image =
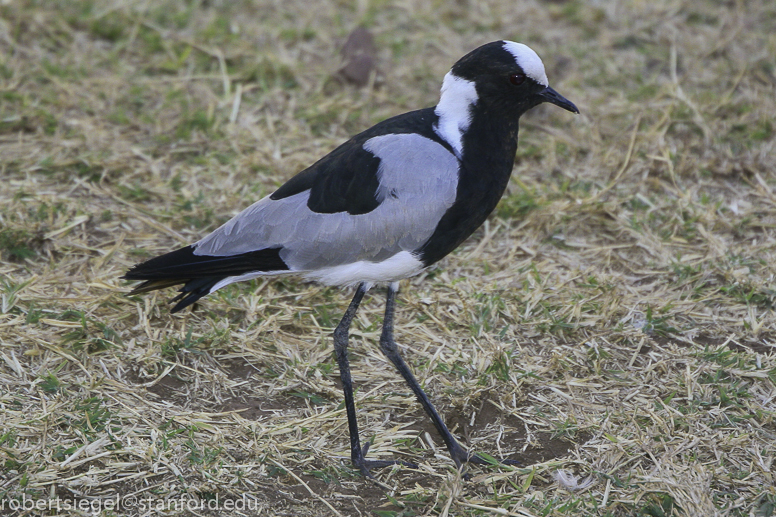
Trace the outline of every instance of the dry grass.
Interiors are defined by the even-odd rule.
[[[106,515],[149,515],[168,503],[170,514],[219,515],[212,502],[251,503],[234,515],[515,515],[770,516],[776,507],[776,369],[774,319],[776,244],[776,128],[776,6],[772,1],[452,2],[315,2],[261,2],[19,1],[0,4],[0,274],[2,298],[0,317],[0,502],[4,516],[12,503],[76,502]],[[128,298],[120,276],[132,263],[197,239],[354,133],[390,115],[435,103],[441,77],[460,54],[499,37],[527,42],[544,57],[552,84],[581,108],[581,117],[543,106],[526,116],[510,191],[485,227],[436,269],[403,284],[396,333],[413,368],[455,433],[478,452],[523,459],[524,468],[472,468],[473,479],[463,482],[408,390],[376,349],[384,295],[375,290],[361,311],[351,347],[362,434],[374,438],[373,455],[412,459],[421,468],[379,472],[385,491],[360,478],[349,466],[347,430],[329,336],[351,294],[286,279],[228,287],[182,315],[170,316],[165,301],[172,293]],[[381,69],[374,86],[360,89],[336,82],[339,44],[361,22],[375,33]],[[180,508],[186,500],[205,502],[204,508]]]

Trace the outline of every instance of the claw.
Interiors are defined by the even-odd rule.
[[[376,481],[370,469],[387,467],[396,465],[400,465],[406,467],[415,469],[419,468],[416,464],[399,460],[370,460],[366,459],[362,456],[359,460],[353,462],[354,467],[356,467],[364,477],[374,481]],[[368,450],[368,445],[363,448]]]
[[[450,454],[458,469],[462,471],[464,470],[464,464],[489,465],[499,464],[503,465],[516,466],[522,465],[521,461],[509,459],[487,459],[475,453],[470,453],[455,442],[455,444],[450,450]],[[466,480],[470,479],[470,473],[464,472],[462,477]]]

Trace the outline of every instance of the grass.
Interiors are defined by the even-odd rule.
[[[736,4],[628,1],[591,6],[584,2],[371,3],[235,2],[23,1],[0,5],[0,360],[0,514],[24,514],[24,502],[101,503],[85,510],[100,515],[143,515],[140,497],[173,515],[188,515],[182,501],[197,502],[196,514],[220,515],[226,501],[245,504],[244,515],[770,516],[776,514],[774,467],[776,428],[775,292],[776,84],[776,8],[764,0]],[[346,423],[330,335],[352,295],[288,278],[229,286],[183,314],[168,314],[169,292],[129,297],[120,276],[133,263],[198,239],[355,133],[389,116],[435,103],[443,74],[456,59],[477,45],[503,37],[529,43],[544,58],[551,84],[581,108],[578,118],[546,106],[523,117],[513,179],[499,207],[478,233],[436,268],[401,284],[396,333],[407,360],[455,434],[476,452],[521,459],[521,467],[472,467],[470,480],[462,479],[411,394],[376,348],[384,303],[379,289],[366,298],[354,328],[351,359],[362,439],[372,441],[370,456],[413,461],[421,468],[376,471],[384,489],[363,480],[350,466]],[[376,35],[379,67],[374,84],[361,89],[337,81],[340,44],[361,23]]]

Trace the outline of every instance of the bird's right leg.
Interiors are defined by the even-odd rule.
[[[351,462],[365,477],[374,479],[369,469],[400,464],[413,467],[414,465],[404,462],[393,460],[367,460],[365,457],[371,443],[367,443],[362,449],[360,442],[349,362],[347,351],[349,336],[349,327],[364,296],[370,286],[362,282],[358,287],[355,295],[333,335],[334,341],[334,347],[344,394],[351,446]]]
[[[491,463],[478,455],[467,451],[457,441],[447,427],[428,397],[399,353],[398,347],[393,338],[393,327],[395,307],[395,301],[398,290],[398,282],[389,284],[387,296],[386,307],[383,329],[380,340],[380,348],[402,376],[408,385],[414,393],[445,443],[456,466],[460,469],[463,463],[470,463],[487,465]],[[521,462],[504,458],[500,463],[511,465],[517,465]]]

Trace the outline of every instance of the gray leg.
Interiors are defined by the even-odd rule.
[[[394,282],[389,285],[388,289],[385,316],[380,342],[381,350],[397,369],[414,393],[445,443],[453,460],[459,469],[465,462],[484,464],[490,463],[477,455],[468,453],[454,438],[399,353],[398,348],[393,338],[393,325],[395,305],[395,299],[398,289],[398,283]],[[503,463],[515,464],[514,460],[504,460]]]
[[[355,295],[344,315],[334,332],[334,347],[344,394],[351,446],[351,460],[354,467],[358,468],[364,476],[373,479],[369,469],[401,464],[414,467],[414,465],[399,461],[387,460],[365,460],[370,444],[368,443],[362,448],[360,443],[349,363],[347,351],[349,336],[349,328],[363,297],[369,288],[365,283],[361,283],[358,287]]]

